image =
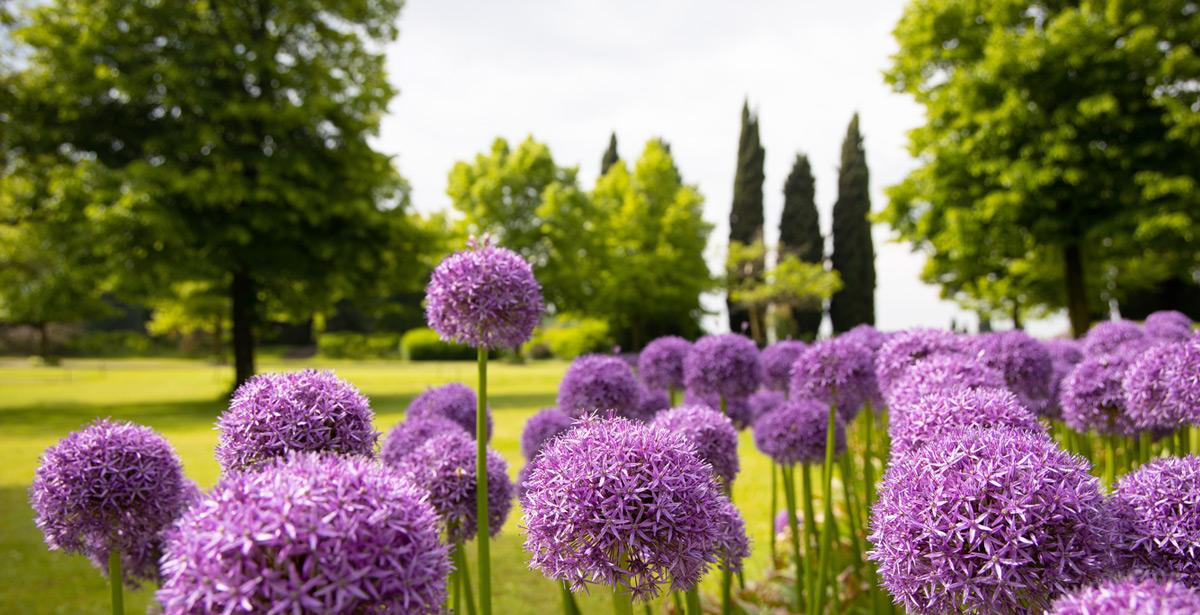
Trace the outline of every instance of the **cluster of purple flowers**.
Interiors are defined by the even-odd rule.
[[[700,396],[718,396],[726,399],[747,397],[756,391],[762,381],[762,369],[759,363],[759,353],[756,345],[747,337],[735,333],[702,337],[696,342],[688,353],[684,363],[685,383],[688,390]]]
[[[853,419],[864,404],[879,399],[874,358],[869,348],[851,339],[837,337],[815,343],[804,350],[793,363],[789,388],[791,398],[799,399],[809,398],[835,405],[839,414],[848,422]]]
[[[761,351],[760,357],[763,373],[763,384],[768,390],[781,391],[787,391],[789,384],[793,365],[808,346],[801,341],[785,340],[769,345]]]
[[[392,466],[397,466],[409,455],[425,442],[434,437],[448,433],[466,433],[459,424],[441,416],[434,415],[421,418],[409,418],[393,427],[386,437],[380,453],[381,460],[386,464]]]
[[[413,399],[405,413],[408,420],[439,416],[453,421],[474,438],[477,430],[476,419],[478,400],[474,390],[462,383],[450,383],[445,385],[428,389]],[[490,441],[493,428],[493,419],[489,410],[487,414],[487,440]]]
[[[1105,581],[1097,585],[1078,590],[1055,601],[1047,615],[1183,615],[1200,612],[1200,592],[1169,579],[1127,577]]]
[[[639,354],[637,364],[638,376],[647,387],[659,390],[681,390],[685,387],[684,362],[693,345],[683,338],[672,336],[664,336],[651,341]]]
[[[1034,433],[1045,433],[1045,428],[1014,394],[1000,388],[954,389],[950,388],[923,396],[910,406],[896,407],[889,424],[889,431],[893,455],[900,456],[920,448],[946,434],[951,434],[968,427],[1013,429]]]
[[[1180,458],[1165,458],[1150,462],[1119,479],[1112,495],[1114,514],[1118,524],[1121,550],[1134,570],[1146,574],[1171,574],[1191,587],[1200,588],[1200,458],[1192,455]]]
[[[753,425],[753,433],[756,446],[765,454],[781,465],[820,463],[825,457],[828,421],[828,405],[811,399],[788,400],[758,419]],[[835,418],[835,452],[840,453],[846,447],[845,426],[840,413]]]
[[[475,441],[462,432],[442,434],[431,438],[406,457],[397,468],[398,472],[427,494],[426,498],[441,519],[451,543],[461,543],[474,538],[477,529]],[[497,534],[507,518],[513,498],[513,486],[507,474],[507,464],[498,453],[489,450],[487,455],[488,527],[490,536]]]
[[[653,421],[652,425],[681,434],[695,449],[697,455],[711,466],[716,475],[727,485],[731,483],[739,471],[740,464],[737,452],[738,437],[737,432],[729,418],[706,406],[683,406],[660,413]]]
[[[632,418],[637,413],[641,388],[628,364],[617,357],[598,355],[586,355],[573,361],[559,386],[557,402],[559,409],[576,418],[588,413],[612,411],[621,416]]]

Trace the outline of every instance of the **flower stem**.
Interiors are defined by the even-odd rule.
[[[479,604],[482,615],[491,615],[491,579],[489,533],[489,520],[487,464],[487,368],[488,350],[486,346],[482,346],[477,349],[478,357],[478,384],[476,430],[476,492],[477,526],[476,538],[478,551],[479,579]]]
[[[846,451],[839,458],[842,477],[844,498],[848,520],[848,530],[851,540],[855,571],[861,575],[863,563],[861,557],[863,550],[859,534],[859,506],[852,487],[854,478],[850,452]]]
[[[686,590],[685,597],[687,608],[687,615],[702,615],[701,607],[699,597],[698,588],[694,586]]]
[[[834,518],[832,486],[836,423],[836,405],[831,403],[828,412],[825,456],[823,470],[823,490],[822,494],[825,505],[825,517],[823,521],[819,551],[819,561],[817,569],[816,596],[816,607],[813,611],[813,615],[820,612],[820,606],[822,601],[827,580],[827,572],[831,564]]]
[[[683,599],[678,591],[672,591],[672,597],[676,611],[681,615],[685,612],[685,608],[683,604]]]
[[[565,615],[579,615],[580,611],[574,599],[573,595],[565,581],[560,581],[560,587],[562,595],[563,605],[563,610]]]
[[[769,528],[771,528],[772,535],[772,539],[769,544],[770,561],[773,569],[776,565],[777,557],[776,540],[774,539],[775,523],[778,511],[777,495],[778,487],[777,483],[780,469],[772,459],[771,464],[771,483]]]
[[[455,559],[454,564],[457,570],[458,580],[462,583],[463,591],[465,595],[466,607],[466,611],[467,615],[475,615],[476,611],[475,599],[473,595],[468,565],[465,550],[460,547],[453,550],[452,555]],[[456,610],[456,613],[461,613],[461,611]]]
[[[460,571],[458,565],[458,558],[457,553],[461,548],[461,543],[456,543],[451,546],[450,556],[454,566],[450,573],[449,581],[450,589],[447,597],[448,603],[447,605],[453,615],[461,615],[462,610],[461,599]]]
[[[818,542],[815,518],[815,508],[813,500],[813,490],[810,464],[803,464],[802,469],[802,495],[804,503],[805,525],[805,581],[804,588],[809,607],[805,610],[811,610],[812,604],[815,599],[814,584],[816,580],[815,568],[816,564],[815,550]]]
[[[866,514],[868,518],[875,499],[876,491],[874,472],[874,461],[872,451],[874,435],[874,428],[875,418],[873,409],[869,402],[865,409],[866,416],[865,421],[865,435],[864,466],[863,470],[865,491],[864,498],[866,505]]]
[[[111,590],[111,606],[113,615],[124,615],[123,594],[123,579],[121,558],[119,550],[114,547],[109,549],[108,565],[109,579]]]
[[[679,391],[674,387],[669,387],[668,389],[670,404],[672,408],[676,407],[678,404],[678,399]]]
[[[793,610],[798,611],[800,607],[801,598],[805,593],[802,589],[805,585],[805,573],[807,569],[801,557],[800,542],[800,533],[797,520],[795,485],[794,480],[794,466],[779,466],[783,479],[783,486],[785,495],[786,513],[788,517],[788,524],[795,569],[795,594],[793,598]],[[809,496],[806,489],[805,498]]]
[[[632,615],[632,596],[628,591],[624,591],[621,587],[615,584],[612,588],[612,596],[614,615]]]
[[[732,581],[733,573],[728,567],[728,563],[726,563],[726,569],[722,571],[722,598],[721,609],[722,615],[731,615],[732,611]]]

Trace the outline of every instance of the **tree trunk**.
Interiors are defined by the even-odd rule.
[[[750,321],[750,327],[751,339],[759,346],[763,346],[762,333],[762,329],[760,319],[760,311],[758,306],[751,304],[748,308],[748,314]]]
[[[1080,246],[1074,243],[1064,245],[1063,252],[1067,307],[1073,337],[1078,338],[1083,336],[1087,331],[1090,325],[1090,317],[1087,296],[1087,290]]]
[[[255,282],[246,268],[241,268],[234,272],[230,290],[231,296],[232,340],[233,344],[235,369],[235,387],[240,385],[255,374],[255,351],[254,324],[256,311],[257,293]]]
[[[1024,330],[1023,323],[1021,316],[1021,311],[1019,303],[1014,300],[1012,304],[1011,312],[1012,316],[1013,324],[1015,330]]]
[[[214,317],[213,338],[213,344],[214,360],[218,365],[222,365],[226,364],[225,348],[223,342],[223,316],[219,313]]]
[[[49,365],[51,362],[51,356],[50,339],[48,329],[48,323],[41,322],[36,325],[39,333],[39,348],[38,353],[44,364]]]

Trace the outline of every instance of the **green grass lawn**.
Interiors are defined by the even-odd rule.
[[[203,487],[212,486],[220,473],[212,454],[217,438],[214,424],[231,381],[231,370],[195,360],[68,360],[60,367],[34,367],[21,360],[0,361],[0,613],[106,613],[109,606],[105,579],[82,557],[48,552],[33,521],[26,493],[42,451],[60,438],[97,417],[127,419],[153,427],[165,435],[182,456],[186,472]],[[385,432],[401,420],[408,401],[427,387],[458,380],[474,386],[474,362],[409,364],[383,361],[267,360],[259,370],[278,371],[314,367],[330,368],[362,390],[372,400],[378,430]],[[524,462],[519,449],[520,434],[526,419],[540,408],[554,404],[556,389],[566,365],[560,362],[537,362],[526,365],[491,364],[489,386],[490,402],[496,419],[492,445],[509,461],[509,473],[514,478]],[[528,559],[522,548],[520,508],[515,506],[506,526],[492,548],[496,614],[549,613],[560,607],[557,586],[528,568]],[[740,446],[742,470],[735,484],[735,501],[744,513],[754,546],[754,555],[746,565],[747,579],[757,578],[768,560],[770,471],[768,460],[755,450],[748,431],[743,433]],[[584,613],[611,613],[610,602],[601,591],[580,599]],[[152,601],[152,588],[144,588],[127,597],[127,613],[143,613]],[[707,590],[716,590],[714,573],[706,583]]]

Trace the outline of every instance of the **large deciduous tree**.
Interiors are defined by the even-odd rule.
[[[64,165],[93,160],[121,179],[124,193],[142,195],[125,201],[128,216],[145,227],[126,256],[141,260],[134,269],[141,280],[214,280],[226,287],[230,300],[236,378],[239,383],[253,374],[255,326],[269,300],[306,312],[381,284],[380,273],[396,271],[396,235],[406,235],[405,188],[389,157],[374,150],[369,143],[394,92],[385,77],[383,53],[374,45],[395,39],[401,0],[226,0],[221,2],[93,0],[56,0],[33,8],[28,25],[15,33],[29,52],[21,67],[5,77],[15,95],[10,114],[18,134],[6,137],[24,155],[54,154]]]
[[[838,181],[838,195],[833,211],[831,264],[841,277],[844,287],[831,298],[829,310],[834,332],[844,332],[860,324],[875,324],[874,292],[875,288],[874,248],[871,234],[869,177],[862,137],[859,130],[859,117],[856,112],[850,122],[842,147]]]
[[[1196,83],[1200,76],[1200,23],[1192,0],[1152,0],[1134,3],[1038,3],[1022,0],[981,3],[964,0],[916,0],[909,5],[894,32],[900,47],[886,76],[897,91],[911,94],[925,109],[927,123],[910,133],[910,151],[923,163],[890,192],[890,204],[880,217],[929,256],[924,278],[942,285],[945,295],[998,312],[1012,306],[1067,310],[1076,336],[1110,303],[1170,284],[1194,284],[1198,269],[1197,230],[1200,226],[1200,121]]]
[[[743,103],[732,202],[729,217],[729,243],[737,242],[747,245],[763,239],[764,212],[763,207],[763,191],[765,151],[760,140],[758,116],[750,110],[748,100]],[[734,331],[740,331],[744,325],[748,325],[750,319],[745,307],[727,297],[730,327]],[[760,276],[765,263],[755,263],[742,274],[754,277]],[[762,313],[757,316],[761,320]]]
[[[824,262],[824,239],[821,234],[818,210],[815,201],[815,182],[807,155],[797,154],[790,172],[783,186],[784,202],[779,227],[779,243],[778,250],[781,257],[793,256],[803,263],[819,264]],[[816,338],[823,316],[824,306],[818,302],[794,308],[785,320],[788,336],[810,340]]]

